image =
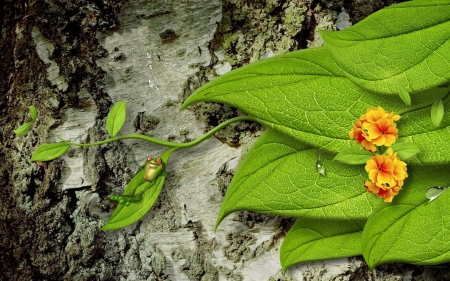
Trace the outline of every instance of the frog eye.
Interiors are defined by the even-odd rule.
[[[162,159],[161,158],[157,158],[156,161],[159,165],[160,164],[162,163]]]
[[[154,157],[153,156],[149,156],[148,159],[148,161],[150,161],[154,159]]]

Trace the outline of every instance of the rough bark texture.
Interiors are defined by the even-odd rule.
[[[72,1],[66,0],[6,0],[0,8],[1,39],[0,86],[0,245],[0,280],[450,280],[447,266],[428,267],[399,264],[384,265],[371,272],[360,257],[302,264],[282,273],[278,258],[281,242],[293,220],[245,212],[236,213],[227,218],[214,234],[213,228],[222,197],[240,159],[259,134],[260,126],[248,123],[235,124],[196,148],[178,152],[172,157],[164,190],[152,210],[138,223],[118,231],[103,232],[99,230],[115,207],[107,198],[112,194],[119,194],[147,155],[159,155],[163,148],[136,141],[126,141],[87,149],[73,148],[62,158],[48,163],[30,164],[29,159],[39,144],[55,140],[43,126],[51,128],[64,138],[80,142],[92,142],[106,138],[105,118],[112,104],[120,100],[127,101],[128,117],[123,133],[138,132],[173,141],[189,141],[224,120],[240,114],[237,110],[222,105],[200,104],[180,113],[178,109],[183,100],[198,87],[213,77],[250,62],[281,53],[322,44],[316,29],[341,29],[396,1],[290,0],[147,0]],[[28,108],[33,103],[39,111],[38,124],[27,136],[17,137],[11,132],[25,121],[29,121]]]

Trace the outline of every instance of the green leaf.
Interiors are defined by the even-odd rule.
[[[362,149],[356,148],[349,148],[340,152],[335,156],[333,160],[341,162],[346,164],[355,165],[365,164],[374,154],[368,151]]]
[[[16,135],[20,136],[25,135],[30,131],[32,127],[35,122],[34,121],[23,124],[13,131]]]
[[[134,223],[143,217],[151,208],[158,198],[164,184],[166,174],[164,173],[157,178],[155,184],[150,188],[144,192],[142,200],[138,202],[134,202],[127,206],[119,203],[110,218],[101,229],[104,230],[112,230],[125,227]],[[141,168],[139,171],[128,184],[123,193],[125,195],[133,194],[134,189],[135,191],[135,195],[152,184],[144,180],[144,169]],[[159,156],[167,166],[170,155],[178,148],[172,148],[167,150]]]
[[[71,144],[72,143],[66,142],[57,142],[59,143],[55,143],[43,144],[38,147],[33,154],[31,160],[31,162],[42,161],[49,161],[57,158],[63,155],[70,148]]]
[[[408,92],[407,90],[402,87],[400,87],[400,90],[399,95],[402,100],[406,105],[411,106],[411,97],[409,93]]]
[[[182,106],[184,108],[191,104],[199,102],[220,102],[239,108],[247,114],[254,117],[267,128],[273,128],[315,147],[324,147],[327,151],[338,152],[355,145],[355,141],[349,139],[348,134],[354,122],[369,108],[379,105],[389,111],[397,112],[404,109],[404,104],[394,95],[377,95],[364,91],[345,78],[339,68],[333,61],[326,48],[316,48],[293,52],[260,61],[230,72],[213,80],[200,88],[188,98]],[[403,114],[398,122],[399,142],[416,143],[421,152],[414,161],[426,164],[447,162],[450,157],[450,133],[450,115],[445,115],[440,128],[433,126],[429,116],[429,107]],[[443,87],[437,87],[422,92],[414,93],[412,97],[418,104],[429,101],[431,97],[444,97],[447,89]],[[445,107],[450,102],[448,97],[444,101]]]
[[[393,144],[391,147],[394,152],[397,152],[397,156],[402,160],[406,160],[414,156],[418,153],[420,152],[420,151],[419,147],[415,144],[411,143],[395,143],[397,144]]]
[[[199,101],[226,103],[242,110],[247,114],[255,117],[267,128],[273,128],[316,147],[325,147],[330,151],[338,152],[354,143],[348,138],[348,133],[356,119],[366,112],[367,108],[376,105],[384,105],[391,110],[400,110],[404,106],[393,96],[377,96],[365,92],[345,78],[339,67],[335,64],[326,48],[316,48],[297,51],[263,60],[230,72],[213,80],[200,88],[184,102],[182,108]],[[329,101],[333,96],[333,102]]]
[[[364,180],[368,177],[363,167],[347,166],[331,160],[332,155],[310,147],[298,141],[275,130],[266,129],[249,151],[238,168],[228,188],[217,219],[216,228],[225,217],[235,211],[246,210],[275,215],[325,219],[365,219],[372,212],[372,206],[379,201],[364,190]],[[319,156],[326,171],[326,176],[323,176],[316,171],[316,163]]]
[[[415,175],[414,170],[420,171],[427,168],[423,166],[409,167],[410,176],[405,180],[405,184],[399,194],[394,199],[392,203],[381,203],[369,218],[364,229],[362,237],[362,249],[365,260],[372,269],[381,264],[392,262],[400,262],[424,265],[431,265],[450,262],[450,245],[449,241],[450,233],[450,210],[448,203],[450,199],[450,192],[445,192],[431,202],[426,198],[426,191],[431,186],[447,186],[450,182],[449,166],[438,166],[438,171]]]
[[[118,133],[124,124],[126,119],[126,102],[117,102],[110,111],[107,117],[106,124],[107,131],[110,136],[113,137]]]
[[[37,111],[36,109],[33,105],[29,107],[30,113],[30,115],[32,119],[32,121],[24,124],[20,126],[12,132],[19,136],[26,135],[31,129],[36,120],[37,116]]]
[[[433,123],[436,127],[439,126],[444,116],[444,106],[442,100],[443,99],[439,99],[434,102],[431,108],[431,118]]]
[[[443,84],[450,79],[450,39],[450,2],[446,0],[416,0],[390,6],[371,15],[353,26],[339,32],[321,31],[322,38],[337,64],[345,71],[348,78],[359,85],[370,90],[383,93],[397,93],[400,86],[410,92],[415,92]]]
[[[280,251],[280,256],[281,264],[284,270],[297,263],[311,261],[348,257],[361,255],[361,239],[362,231],[366,220],[325,220],[304,218],[298,220],[290,230],[284,239]]]
[[[37,117],[37,111],[34,105],[32,105],[29,107],[30,113],[30,115],[33,121],[36,121]]]

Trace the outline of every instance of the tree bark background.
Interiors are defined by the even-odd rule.
[[[185,98],[207,81],[234,68],[269,56],[323,44],[317,29],[341,29],[396,1],[345,0],[127,0],[76,0],[6,0],[0,8],[1,39],[0,88],[0,280],[450,280],[447,266],[416,266],[401,264],[384,265],[371,272],[361,257],[299,264],[283,273],[278,258],[280,244],[294,220],[248,212],[232,213],[214,233],[215,219],[227,186],[241,158],[259,135],[261,126],[248,123],[234,124],[195,148],[176,152],[171,159],[164,188],[153,209],[137,223],[122,230],[104,232],[99,229],[108,219],[114,207],[108,198],[112,194],[119,194],[148,155],[158,155],[164,148],[135,141],[124,141],[87,149],[71,148],[64,157],[41,165],[28,163],[38,144],[56,141],[43,126],[49,127],[64,138],[79,142],[93,142],[107,138],[105,119],[112,104],[118,101],[127,101],[127,121],[121,133],[139,132],[172,141],[187,142],[221,122],[242,113],[225,105],[200,104],[182,112],[177,111]],[[37,124],[27,136],[17,137],[11,132],[28,119],[28,106],[34,104],[39,112]]]

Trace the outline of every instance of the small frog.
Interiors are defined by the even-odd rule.
[[[110,200],[117,201],[121,204],[126,204],[124,205],[129,206],[131,202],[139,202],[142,198],[143,193],[154,185],[159,176],[163,175],[167,175],[165,170],[165,166],[161,158],[154,158],[153,156],[149,156],[144,165],[140,167],[139,171],[144,168],[144,179],[151,183],[145,189],[138,193],[134,195],[135,189],[132,194],[116,196],[110,196]]]
[[[160,175],[165,172],[165,168],[164,163],[163,163],[161,158],[156,158],[156,160],[153,156],[149,156],[147,160],[144,165],[145,167],[144,175],[144,179],[147,181],[152,182],[160,176],[158,175]]]

